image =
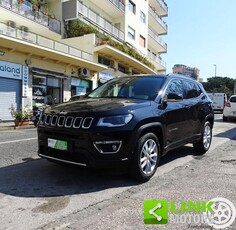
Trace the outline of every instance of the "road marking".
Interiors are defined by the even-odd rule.
[[[13,143],[18,142],[24,141],[35,140],[38,138],[36,137],[34,138],[30,138],[24,139],[14,140],[10,141],[0,142],[0,145],[3,144]]]

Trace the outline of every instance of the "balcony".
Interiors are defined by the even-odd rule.
[[[157,11],[157,14],[162,17],[165,16],[169,15],[168,14],[168,9],[167,5],[164,0],[149,0],[149,4],[154,7]]]
[[[158,71],[158,72],[165,71],[166,69],[166,63],[157,56],[152,53],[153,52],[148,52],[148,58],[154,62],[157,67]]]
[[[92,10],[80,2],[76,0],[72,0],[67,2],[63,2],[63,19],[67,21],[72,20],[76,18],[88,24],[95,25],[97,29],[101,29],[100,30],[121,41],[124,41],[125,37],[124,32],[115,27],[115,26],[102,17]],[[107,0],[106,0],[106,2],[111,2]],[[99,0],[99,4],[101,4],[100,2]]]
[[[97,1],[93,1],[93,3],[99,7],[104,6],[106,6],[106,13],[110,15],[112,18],[116,18],[124,16],[125,8],[124,1],[120,0],[101,0]]]
[[[136,72],[142,74],[154,74],[156,73],[155,70],[154,70],[135,58],[126,53],[121,51],[114,47],[109,45],[110,44],[100,44],[94,48],[94,52],[97,53],[103,57],[104,57],[110,60],[114,60],[119,61],[117,62],[125,67],[131,67],[135,73]]]
[[[44,59],[50,59],[56,62],[60,62],[65,63],[70,65],[81,66],[88,68],[94,71],[100,71],[106,69],[106,67],[97,63],[93,62],[93,54],[88,53],[62,43],[42,36],[41,35],[29,32],[25,32],[24,30],[17,28],[13,28],[3,23],[0,23],[0,41],[1,47],[10,50],[14,50],[14,51],[32,55],[37,56]]]
[[[33,6],[30,2],[26,1],[20,4],[16,2],[18,1],[16,0],[0,0],[0,7],[4,7],[4,8],[24,17],[28,19],[38,23],[49,28],[51,30],[59,34],[61,33],[61,22],[58,20],[54,18],[51,18],[40,11],[33,11]]]
[[[159,53],[166,53],[167,51],[167,44],[156,34],[149,28],[148,30],[148,34],[150,38],[148,41],[148,45],[152,47]]]
[[[165,22],[159,17],[155,10],[155,8],[149,6],[149,15],[150,13],[149,19],[149,23],[153,29],[154,27],[156,31],[159,34],[166,34],[167,32],[167,26]]]

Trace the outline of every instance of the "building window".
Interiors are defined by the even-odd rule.
[[[118,70],[121,72],[126,73],[126,67],[122,66],[123,65],[118,64]]]
[[[76,95],[83,95],[91,91],[92,89],[92,82],[90,81],[77,78],[72,78],[71,81],[71,96]]]
[[[135,31],[132,27],[128,26],[128,37],[134,40],[135,40]]]
[[[114,24],[115,28],[116,28],[120,30],[121,26],[121,24],[120,23],[116,23]]]
[[[113,61],[110,60],[100,56],[98,56],[98,63],[108,66],[113,66]]]
[[[140,46],[145,47],[146,47],[146,40],[141,34],[140,37],[139,42]]]
[[[129,9],[132,13],[136,14],[136,6],[133,2],[129,0],[129,4],[128,5]]]
[[[141,23],[142,21],[145,25],[146,23],[146,16],[141,10],[140,12],[140,17]]]
[[[43,103],[47,104],[60,103],[61,101],[61,79],[56,78],[44,77],[46,76],[33,75],[33,86],[32,84],[33,92],[33,99],[34,103]]]

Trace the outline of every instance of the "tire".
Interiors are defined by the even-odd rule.
[[[34,121],[33,122],[35,127],[39,126],[38,125],[38,120]]]
[[[145,182],[147,181],[153,176],[157,169],[160,157],[160,146],[157,136],[152,133],[147,133],[142,136],[139,139],[136,145],[134,154],[131,163],[131,169],[130,171],[131,175],[140,181]]]
[[[229,119],[223,115],[223,121],[227,121]]]
[[[206,121],[203,128],[201,138],[198,142],[194,143],[193,142],[193,146],[195,150],[197,155],[202,155],[206,153],[209,149],[211,144],[212,138],[212,126],[210,122],[208,121]]]

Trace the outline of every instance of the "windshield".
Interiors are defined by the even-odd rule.
[[[155,99],[165,80],[165,77],[161,76],[131,76],[127,77],[121,77],[113,79],[96,89],[88,95],[88,97],[95,98],[131,98],[136,99],[153,100]]]

